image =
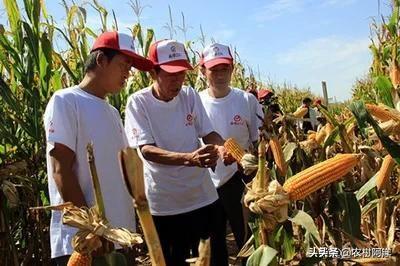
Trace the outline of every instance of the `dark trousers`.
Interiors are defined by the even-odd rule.
[[[173,266],[190,265],[184,261],[189,258],[198,256],[198,246],[201,239],[206,239],[213,235],[215,221],[217,202],[215,202],[209,205],[190,212],[181,214],[164,216],[159,216],[153,215],[154,222],[159,236],[164,256],[167,266]]]
[[[216,266],[228,266],[228,254],[226,242],[227,221],[229,221],[237,245],[239,250],[242,248],[245,242],[245,227],[241,201],[244,189],[244,184],[241,179],[245,177],[241,172],[236,172],[229,181],[217,189],[219,199],[217,202],[217,211],[216,234],[211,239],[211,244],[212,254],[218,254],[218,256],[211,256],[211,265]]]

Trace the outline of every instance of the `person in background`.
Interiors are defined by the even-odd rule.
[[[230,138],[234,138],[243,148],[248,150],[251,146],[255,145],[258,139],[258,128],[262,125],[262,121],[258,117],[263,117],[262,109],[255,96],[238,88],[234,88],[230,86],[231,78],[234,67],[233,59],[229,47],[220,43],[215,43],[208,46],[203,50],[200,61],[201,72],[206,78],[208,82],[208,88],[200,92],[200,97],[205,109],[207,115],[211,122],[213,129],[225,139]],[[228,265],[228,255],[226,243],[226,233],[228,220],[232,230],[239,250],[241,249],[245,241],[245,227],[241,201],[244,189],[244,184],[243,179],[247,179],[243,172],[238,170],[237,164],[226,166],[218,159],[215,171],[209,170],[213,183],[217,190],[219,198],[217,202],[217,235],[211,238],[211,248],[213,253],[218,253],[218,256],[213,256],[211,264],[221,266]]]
[[[316,112],[312,106],[311,106],[313,102],[311,98],[307,97],[303,99],[301,108],[304,107],[306,107],[308,109],[306,114],[303,116],[303,120],[301,121],[300,122],[300,128],[303,132],[305,135],[310,130],[315,131],[317,123],[317,118],[316,120],[317,115]]]

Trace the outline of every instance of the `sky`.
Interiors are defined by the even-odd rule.
[[[321,81],[327,81],[328,95],[338,102],[351,98],[351,87],[357,78],[361,78],[367,74],[372,59],[369,49],[371,34],[370,25],[374,19],[380,22],[380,17],[390,15],[389,0],[272,0],[264,1],[248,0],[244,1],[212,0],[193,1],[187,0],[141,0],[140,3],[144,8],[140,17],[140,21],[144,28],[154,28],[156,39],[170,38],[170,32],[166,26],[169,21],[169,5],[171,8],[172,16],[176,31],[172,37],[179,41],[184,41],[185,37],[178,27],[182,27],[182,12],[188,28],[185,39],[194,41],[200,50],[200,24],[206,37],[206,45],[213,40],[234,47],[238,53],[242,62],[252,69],[256,76],[265,81],[271,81],[276,84],[288,83],[303,88],[310,88],[313,93],[322,96]],[[129,32],[128,28],[139,20],[131,7],[131,0],[114,1],[98,0],[110,13],[109,18],[110,23],[112,18],[111,10],[114,10],[121,31]],[[59,0],[46,0],[47,12],[61,25],[65,22],[65,12]],[[100,33],[100,19],[94,10],[86,4],[88,26]],[[0,1],[0,23],[4,23],[5,16],[3,2]],[[85,1],[75,0],[76,3],[81,4]]]

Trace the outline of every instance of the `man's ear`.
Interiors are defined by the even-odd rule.
[[[107,58],[103,52],[99,52],[96,57],[96,63],[98,67],[102,67],[105,66],[106,63],[108,63],[108,59]]]

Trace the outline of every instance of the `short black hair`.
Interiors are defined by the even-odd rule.
[[[157,75],[158,74],[159,74],[161,70],[161,69],[160,65],[156,65],[155,64],[154,69]]]
[[[312,99],[308,97],[305,97],[303,100],[303,104],[312,103]]]
[[[90,53],[87,58],[84,64],[84,72],[85,74],[89,72],[90,71],[95,69],[97,65],[97,61],[96,61],[98,54],[102,53],[103,54],[104,54],[108,61],[111,61],[115,55],[116,56],[119,52],[119,51],[113,49],[105,48],[98,48]]]

